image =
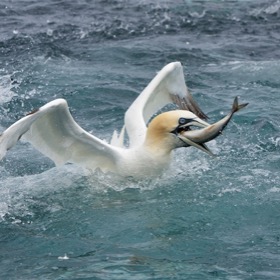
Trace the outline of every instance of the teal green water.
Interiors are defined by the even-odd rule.
[[[20,143],[10,151],[0,165],[0,279],[224,279],[228,280],[251,279],[280,279],[280,243],[280,133],[279,110],[280,102],[279,1],[143,1],[64,1],[48,0],[43,3],[30,0],[4,1],[0,5],[1,26],[0,45],[0,123],[1,131],[31,110],[53,99],[63,97],[68,101],[72,114],[80,125],[98,137],[109,140],[114,129],[121,128],[125,111],[141,91],[163,66],[172,61],[181,61],[184,66],[186,81],[195,98],[213,122],[227,114],[236,95],[244,102],[249,102],[249,106],[235,115],[222,136],[208,144],[218,156],[214,159],[193,148],[176,150],[170,169],[160,178],[143,181],[121,181],[113,175],[93,174],[72,165],[56,168],[51,161],[41,155],[26,143]]]

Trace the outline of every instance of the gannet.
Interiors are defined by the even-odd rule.
[[[68,163],[72,163],[80,165],[91,170],[99,169],[105,172],[113,172],[123,176],[143,177],[150,176],[155,176],[161,173],[170,163],[172,151],[177,148],[194,146],[210,154],[213,154],[204,143],[216,137],[226,125],[232,115],[237,109],[232,113],[229,119],[211,129],[211,136],[205,138],[205,129],[212,126],[205,121],[207,117],[195,102],[186,85],[183,72],[183,68],[180,62],[171,62],[161,70],[141,93],[127,110],[124,117],[124,125],[120,133],[114,132],[110,143],[100,139],[84,130],[76,123],[71,114],[66,99],[56,99],[33,111],[13,124],[0,135],[0,160],[4,157],[7,151],[15,145],[21,138],[31,143],[36,149],[49,158],[58,166]],[[152,118],[159,110],[169,103],[174,103],[180,108],[162,113]],[[202,127],[202,129],[196,130],[197,135],[188,134],[193,126]],[[129,139],[129,145],[125,148],[124,141],[125,132]],[[198,131],[202,131],[200,136]]]

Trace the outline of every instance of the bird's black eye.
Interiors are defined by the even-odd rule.
[[[179,118],[179,122],[178,120],[179,124],[179,125],[183,125],[190,121],[189,119],[183,118]]]
[[[185,131],[189,130],[189,128],[187,124],[190,123],[190,126],[193,119],[191,118],[179,118],[178,122],[178,126],[172,131],[170,132],[177,135],[179,133],[183,131]]]

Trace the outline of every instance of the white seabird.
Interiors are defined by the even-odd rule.
[[[180,62],[174,62],[165,66],[148,85],[136,99],[126,112],[124,119],[124,126],[119,136],[115,130],[110,144],[83,130],[74,120],[64,99],[57,99],[48,103],[19,120],[4,131],[0,137],[0,160],[5,156],[6,151],[13,147],[21,137],[29,142],[38,150],[53,161],[58,166],[68,163],[74,163],[93,170],[99,168],[104,172],[110,171],[125,176],[150,176],[159,174],[169,164],[172,150],[181,147],[195,146],[206,152],[211,153],[203,143],[195,143],[185,137],[180,137],[180,133],[188,131],[190,126],[209,127],[208,123],[203,120],[207,118],[194,101],[186,86],[182,67]],[[179,110],[169,111],[158,115],[147,125],[151,117],[160,109],[169,103],[178,104]],[[129,139],[129,147],[124,147],[124,137],[126,131]]]

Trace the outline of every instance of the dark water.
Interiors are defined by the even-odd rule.
[[[251,105],[236,115],[223,136],[209,144],[218,157],[213,159],[192,148],[175,152],[171,169],[158,180],[135,182],[120,182],[110,175],[91,174],[74,166],[55,168],[52,162],[42,156],[26,143],[21,143],[11,150],[0,166],[0,279],[226,279],[230,280],[249,279],[280,279],[280,123],[279,118],[280,92],[280,2],[263,0],[247,1],[114,1],[2,0],[0,6],[0,129],[4,129],[29,111],[53,99],[62,97],[67,99],[74,117],[80,125],[97,136],[109,140],[113,130],[122,126],[124,112],[145,86],[166,63],[179,60],[183,63],[188,86],[212,123],[227,113],[235,95]]]

